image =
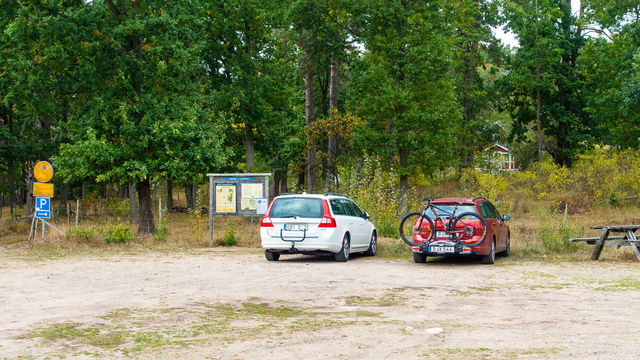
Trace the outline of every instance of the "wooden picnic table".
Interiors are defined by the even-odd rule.
[[[606,245],[631,246],[638,260],[640,260],[640,241],[636,236],[635,232],[640,229],[640,225],[599,225],[590,227],[593,229],[601,229],[601,233],[599,237],[585,238],[580,238],[568,239],[573,242],[582,241],[595,245],[591,259],[594,260],[598,260],[604,246]],[[621,233],[624,235],[611,235],[615,233]]]

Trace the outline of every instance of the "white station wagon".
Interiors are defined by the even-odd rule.
[[[377,233],[375,227],[369,220],[369,215],[361,210],[353,201],[344,196],[329,193],[323,194],[284,194],[275,198],[270,205],[266,215],[262,219],[260,225],[261,243],[265,251],[265,258],[270,261],[277,261],[281,254],[328,254],[333,255],[335,260],[341,262],[347,261],[351,253],[362,252],[369,256],[375,255],[377,248]]]

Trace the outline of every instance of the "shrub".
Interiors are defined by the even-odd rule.
[[[66,234],[66,238],[71,241],[78,243],[89,243],[95,240],[100,230],[95,228],[90,227],[88,228],[77,227],[73,227],[68,230]]]
[[[103,239],[107,243],[126,243],[135,240],[135,235],[131,231],[129,227],[121,225],[111,225],[107,230],[107,236]]]
[[[167,238],[168,233],[168,229],[165,223],[160,223],[156,228],[154,233],[153,236],[153,240],[157,242],[165,242]]]
[[[538,235],[542,242],[542,245],[545,250],[545,253],[558,254],[571,253],[577,251],[578,245],[575,243],[568,242],[568,239],[575,236],[580,233],[579,229],[569,226],[561,226],[557,227],[546,225],[539,228]]]
[[[220,241],[221,246],[236,246],[238,242],[238,240],[236,234],[236,225],[229,222],[227,222],[225,232],[223,236]]]

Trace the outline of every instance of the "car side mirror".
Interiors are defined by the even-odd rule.
[[[370,215],[366,212],[363,213],[363,217],[366,221],[367,220],[370,218]]]
[[[509,215],[502,215],[502,219],[503,221],[507,221],[511,219]]]

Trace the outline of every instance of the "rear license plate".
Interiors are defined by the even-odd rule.
[[[450,234],[445,231],[437,231],[436,233],[436,237],[439,238],[449,239],[451,238],[451,234]]]
[[[284,230],[287,231],[304,231],[308,230],[308,225],[306,224],[285,224],[284,226]]]
[[[429,249],[430,252],[437,253],[454,253],[454,247],[452,246],[430,246]]]

